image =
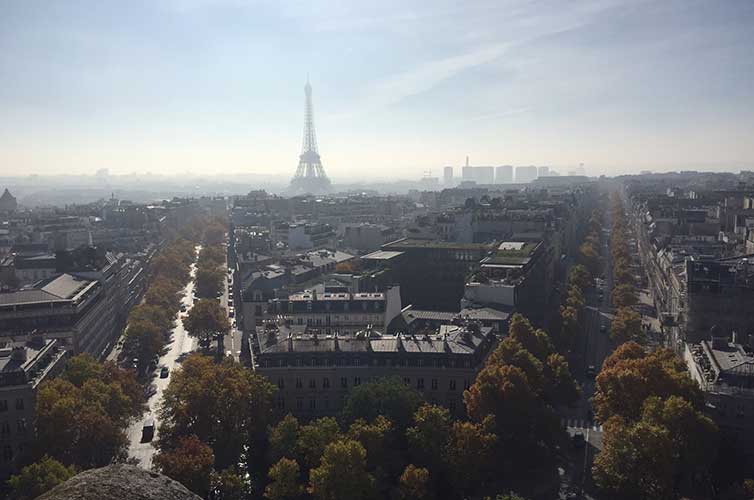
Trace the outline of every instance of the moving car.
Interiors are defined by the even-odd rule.
[[[604,333],[605,332],[607,331],[607,325],[603,324],[601,324],[600,327],[600,332]]]
[[[167,378],[169,374],[169,369],[167,366],[163,366],[160,371],[160,378]]]
[[[155,428],[154,419],[149,416],[144,422],[142,429],[142,442],[149,442],[153,439],[154,435]]]
[[[596,376],[596,369],[594,365],[589,365],[586,369],[586,376],[591,379],[594,379]]]

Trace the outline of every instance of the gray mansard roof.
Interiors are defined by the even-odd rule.
[[[384,335],[374,330],[362,331],[352,335],[324,335],[313,330],[292,329],[283,325],[271,325],[259,332],[260,356],[300,353],[382,353],[439,354],[443,353],[469,355],[479,350],[493,337],[492,328],[480,326],[476,324],[466,324],[458,325],[451,324],[440,326],[436,334],[408,335],[400,333],[393,335]]]

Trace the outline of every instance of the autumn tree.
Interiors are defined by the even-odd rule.
[[[613,417],[604,423],[603,449],[595,459],[592,474],[596,484],[612,498],[630,500],[652,500],[669,498],[672,490],[673,472],[671,442],[667,429],[644,422],[633,425],[626,422],[620,417]]]
[[[641,340],[643,337],[641,315],[632,309],[627,307],[620,307],[616,312],[614,317],[611,322],[610,336],[617,343],[621,343],[633,340]]]
[[[180,300],[178,293],[181,288],[180,283],[166,279],[157,278],[152,283],[147,290],[144,296],[145,303],[151,305],[159,307],[167,311],[173,312],[178,310],[180,306]]]
[[[528,319],[516,312],[512,317],[509,324],[509,337],[518,342],[535,357],[540,360],[546,359],[546,357],[554,351],[554,347],[548,334],[543,329],[535,329]]]
[[[578,388],[569,371],[567,363],[563,357],[556,353],[547,333],[534,327],[523,317],[517,314],[511,319],[508,337],[502,341],[489,358],[472,385],[464,394],[467,411],[473,422],[481,425],[488,416],[493,416],[496,425],[495,432],[501,447],[505,452],[503,460],[507,467],[522,470],[542,463],[541,457],[549,456],[549,452],[563,436],[553,405],[572,402],[578,395]]]
[[[136,321],[129,322],[125,333],[124,350],[129,356],[133,356],[138,358],[138,366],[140,370],[144,371],[151,361],[161,353],[165,345],[165,332],[152,322],[145,319],[140,319]]]
[[[10,489],[9,495],[9,499],[14,500],[32,500],[62,483],[74,475],[76,471],[75,467],[71,466],[67,467],[58,461],[45,454],[39,461],[24,467],[20,470],[19,474],[11,476],[8,481],[8,485]]]
[[[619,308],[633,306],[637,301],[636,293],[634,288],[631,284],[620,284],[614,287],[612,293],[612,299],[613,305]]]
[[[195,493],[203,497],[207,496],[210,488],[210,480],[214,459],[212,449],[195,435],[178,437],[173,448],[163,449],[154,457],[154,468],[158,471],[179,482]]]
[[[199,297],[214,299],[222,293],[225,274],[220,268],[200,268],[196,274],[196,292]]]
[[[300,473],[299,464],[294,460],[286,458],[282,458],[269,469],[268,475],[270,482],[265,489],[264,493],[264,497],[269,500],[295,500],[303,496],[304,489],[299,480]]]
[[[128,323],[138,322],[143,321],[151,323],[157,327],[163,332],[169,332],[174,326],[173,315],[168,311],[160,307],[150,305],[145,302],[134,307],[130,312],[128,316]]]
[[[718,429],[712,420],[695,408],[689,401],[675,395],[663,400],[655,396],[648,398],[644,403],[641,421],[667,429],[671,444],[671,455],[673,466],[674,490],[678,491],[684,488],[689,495],[698,488],[697,480],[706,475],[716,458],[718,447]]]
[[[585,241],[579,248],[579,258],[581,263],[593,274],[598,273],[600,264],[598,247],[589,241]]]
[[[326,447],[319,466],[310,471],[310,484],[309,491],[313,497],[319,500],[366,500],[374,497],[374,478],[367,472],[366,451],[360,443],[352,440],[342,440],[333,442]]]
[[[576,286],[582,290],[582,291],[588,289],[592,284],[592,276],[585,266],[578,264],[570,269],[568,276],[568,284]]]
[[[431,491],[430,472],[425,468],[417,467],[412,464],[408,464],[399,478],[399,487],[398,496],[400,500],[428,500],[434,496],[429,492]]]
[[[534,391],[547,402],[555,405],[572,403],[578,399],[580,392],[575,380],[571,374],[568,363],[563,356],[555,352],[548,335],[542,330],[536,330],[523,316],[515,315],[511,323],[510,335],[500,343],[489,359],[489,363],[495,363],[515,366],[519,368],[526,374],[528,382]]]
[[[249,460],[263,458],[267,427],[272,422],[274,386],[264,377],[228,359],[218,364],[209,357],[194,354],[183,361],[181,369],[174,372],[169,385],[163,395],[163,403],[160,411],[161,423],[159,448],[170,450],[178,438],[194,435],[211,447],[215,456],[216,468],[221,469],[238,463],[241,454],[247,445],[252,453],[258,453],[259,457],[245,457]]]
[[[663,398],[679,396],[688,401],[697,409],[701,407],[703,399],[699,386],[690,377],[683,361],[668,349],[662,348],[649,353],[644,352],[636,343],[628,343],[617,350],[605,360],[603,367],[596,380],[593,402],[595,413],[600,420],[604,422],[612,416],[619,416],[633,422],[640,418],[645,400],[652,396]]]
[[[560,336],[558,342],[561,347],[568,347],[573,345],[573,343],[578,337],[581,331],[580,318],[581,315],[579,310],[573,307],[564,306],[560,305],[560,321],[561,325]]]
[[[226,258],[226,253],[224,248],[220,245],[215,245],[211,246],[205,246],[200,250],[197,262],[198,267],[203,268],[216,268],[224,265]]]
[[[204,229],[204,244],[209,246],[210,245],[218,245],[224,242],[225,239],[226,227],[216,221],[214,221]]]
[[[70,368],[60,377],[42,383],[37,391],[36,414],[37,440],[49,455],[67,465],[76,465],[82,468],[98,467],[124,457],[127,444],[125,429],[128,425],[130,418],[141,413],[143,406],[143,398],[133,375],[118,368],[112,363],[100,364],[87,355],[81,355],[70,359],[67,364]]]
[[[208,349],[212,340],[219,336],[227,334],[230,329],[230,324],[226,315],[225,309],[221,307],[218,301],[211,299],[201,299],[195,303],[183,321],[183,325],[189,335],[197,338],[201,346]]]
[[[511,456],[516,454],[516,460],[522,465],[535,457],[537,451],[541,451],[540,446],[551,447],[557,440],[560,431],[558,420],[553,410],[540,397],[530,384],[525,372],[519,367],[505,364],[489,363],[480,371],[474,383],[463,395],[469,415],[473,421],[481,423],[489,416],[494,416],[496,424],[496,432],[504,449],[510,450]]]
[[[580,312],[584,307],[586,303],[586,300],[582,291],[580,288],[574,285],[572,285],[568,288],[568,292],[565,303],[567,307],[571,307]]]
[[[475,492],[484,491],[491,478],[495,463],[494,456],[497,437],[494,433],[494,417],[488,416],[481,423],[463,422],[455,422],[452,427],[449,440],[446,449],[448,468],[452,476],[452,483],[462,498]]]

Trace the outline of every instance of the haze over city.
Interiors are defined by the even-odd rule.
[[[468,154],[476,165],[549,165],[563,172],[583,162],[588,175],[691,168],[721,171],[752,167],[754,156],[754,103],[749,93],[754,77],[754,3],[746,1],[432,2],[246,2],[235,0],[174,0],[121,2],[66,2],[4,1],[0,8],[0,175],[90,173],[105,167],[113,174],[150,172],[171,175],[257,174],[285,181],[293,175],[300,150],[304,84],[308,75],[313,87],[314,110],[322,162],[335,183],[369,179],[416,179],[429,171],[439,177],[443,165],[461,165]]]

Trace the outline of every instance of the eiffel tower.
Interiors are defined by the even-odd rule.
[[[296,172],[290,184],[290,191],[294,194],[322,194],[331,191],[331,183],[323,168],[318,150],[314,125],[312,98],[312,88],[307,77],[307,82],[305,86],[305,119],[302,150]]]

